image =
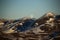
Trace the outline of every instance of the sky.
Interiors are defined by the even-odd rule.
[[[45,13],[50,12],[54,12],[56,14],[60,14],[60,0],[0,0],[0,18],[14,19],[22,18],[23,17],[28,16],[26,17],[33,16],[34,18],[38,18],[44,15]]]

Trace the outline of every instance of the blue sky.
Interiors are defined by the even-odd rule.
[[[12,19],[16,19],[21,18],[27,16],[32,16],[36,18],[38,18],[45,14],[47,12],[53,12],[59,14],[60,12],[60,0],[0,0],[0,6],[1,4],[0,9],[0,18],[5,18]]]

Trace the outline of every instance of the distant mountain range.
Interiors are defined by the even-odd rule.
[[[34,18],[28,18],[28,17],[22,18],[22,19],[17,19],[17,20],[2,20],[1,18],[0,21],[1,21],[0,24],[2,24],[2,28],[4,33],[11,33],[11,32],[14,32],[17,31],[17,30],[21,32],[26,31],[26,30],[29,30],[36,27],[39,27],[40,25],[42,25],[42,24],[47,24],[51,26],[49,23],[49,22],[54,21],[54,18],[55,18],[55,14],[51,13],[50,12],[45,14],[45,15],[43,15],[43,16],[37,19]],[[41,29],[42,29],[42,26]],[[2,23],[1,22],[2,22]],[[46,28],[45,28],[46,29]],[[44,30],[44,29],[43,29]],[[47,29],[48,30],[48,29]]]
[[[44,14],[43,16],[37,19],[34,18],[24,17],[25,18],[17,19],[17,20],[6,20],[6,19],[0,19],[0,34],[2,37],[7,38],[9,39],[12,38],[12,35],[14,39],[17,38],[17,40],[18,40],[20,37],[23,37],[24,40],[26,40],[26,39],[24,39],[24,36],[25,38],[30,39],[32,38],[33,39],[34,38],[34,40],[36,39],[38,40],[39,39],[39,40],[48,40],[49,39],[49,40],[53,38],[54,38],[60,34],[60,15],[56,15],[52,13],[46,13],[46,14]],[[20,40],[22,40],[21,38]],[[41,37],[41,36],[43,36]],[[2,35],[3,35],[3,36]],[[7,36],[7,37],[6,37]],[[44,36],[45,36],[45,37]],[[40,37],[41,37],[41,38]],[[43,37],[43,38],[42,38]],[[38,38],[38,39],[37,38]]]

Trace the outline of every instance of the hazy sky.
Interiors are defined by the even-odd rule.
[[[47,12],[53,12],[59,14],[60,12],[60,0],[0,0],[0,19],[2,17],[3,18],[16,19],[26,16],[32,16],[36,18],[38,18],[45,14]]]

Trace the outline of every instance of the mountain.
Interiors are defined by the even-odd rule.
[[[13,21],[9,21],[8,19],[6,24],[4,24],[2,29],[3,29],[2,32],[3,33],[2,35],[0,34],[2,37],[9,38],[9,39],[13,39],[14,40],[14,39],[19,39],[19,40],[45,40],[49,38],[53,38],[54,39],[54,37],[58,37],[55,34],[59,34],[60,31],[60,15],[55,15],[55,14],[49,12],[49,13],[44,14],[43,16],[37,19],[34,19],[34,18],[26,18],[25,17],[21,19],[13,20]],[[1,22],[0,23],[1,23]],[[4,22],[3,22],[4,23]],[[1,29],[0,30],[1,30]],[[58,31],[59,31],[59,32]],[[4,35],[3,34],[4,34]],[[3,35],[3,36],[2,35]],[[59,36],[60,36],[60,35]],[[52,36],[53,36],[53,37]],[[12,38],[13,37],[13,38]],[[49,39],[50,40],[50,39]]]

